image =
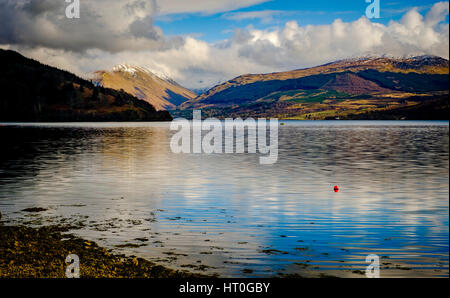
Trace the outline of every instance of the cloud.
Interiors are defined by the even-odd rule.
[[[222,16],[222,18],[235,21],[252,20],[257,19],[262,20],[260,21],[264,23],[268,23],[273,22],[274,16],[286,14],[288,12],[277,10],[263,10],[261,11],[257,11],[237,12],[227,13]]]
[[[259,20],[265,24],[271,23],[275,21],[275,17],[280,17],[280,16],[285,18],[290,17],[295,18],[307,16],[334,15],[339,15],[356,14],[359,12],[353,11],[337,11],[329,12],[331,11],[317,10],[313,11],[309,10],[261,10],[257,11],[244,11],[232,12],[224,13],[221,18],[234,21],[255,20]]]
[[[449,13],[449,2],[439,2],[434,5],[425,16],[425,22],[426,22],[428,26],[435,26],[440,23],[444,21]]]
[[[272,1],[273,0],[205,0],[157,0],[157,4],[160,10],[159,11],[160,14],[166,14],[189,13],[196,13],[211,14],[216,13],[236,10],[241,8],[253,6],[254,5]]]
[[[12,44],[30,47],[44,47],[52,49],[61,49],[76,52],[84,52],[90,49],[98,49],[110,52],[118,52],[131,49],[137,50],[144,49],[156,49],[163,48],[173,41],[164,38],[160,29],[153,25],[153,17],[157,12],[157,6],[155,1],[141,0],[107,0],[85,1],[80,2],[81,19],[69,19],[65,17],[66,2],[59,0],[0,0],[0,44]]]
[[[153,20],[157,15],[196,12],[205,14],[232,10],[269,1],[267,0],[224,0],[220,1],[202,0],[110,0],[80,1],[80,19],[69,19],[65,17],[65,11],[67,4],[62,0],[0,0],[0,44],[11,44],[30,47],[45,47],[51,49],[61,49],[73,52],[84,52],[95,49],[116,53],[129,50],[147,50],[164,49],[179,41],[179,39],[169,39],[164,37],[161,29],[154,25]]]
[[[73,23],[58,19],[57,12],[62,8],[52,0],[43,0],[37,5],[25,0],[10,1],[0,0],[0,44],[51,65],[67,69],[83,76],[88,72],[103,69],[110,69],[117,64],[124,63],[140,65],[169,76],[187,87],[200,88],[247,73],[262,73],[289,70],[321,64],[340,59],[369,55],[409,56],[427,54],[449,58],[449,48],[448,2],[438,2],[422,14],[414,8],[405,13],[399,21],[392,21],[385,25],[371,21],[364,16],[350,23],[337,19],[330,24],[301,26],[295,21],[290,21],[278,28],[259,30],[251,26],[234,30],[232,38],[215,43],[207,43],[194,36],[170,38],[165,37],[161,29],[153,25],[153,16],[163,9],[161,0],[148,5],[152,1],[128,0],[124,1],[100,0],[84,10],[97,17],[78,25],[78,29],[69,28]],[[230,9],[242,1],[219,1],[223,4],[206,4],[202,12]],[[165,11],[177,12],[183,8],[171,8],[174,3],[187,2],[200,5],[200,0],[182,1],[168,0]],[[228,14],[237,18],[250,18],[251,14]],[[100,2],[109,4],[102,11],[93,9],[101,7]],[[243,1],[242,5],[257,2]],[[5,5],[10,11],[5,11]]]
[[[370,55],[387,55],[400,57],[427,54],[440,56],[449,59],[449,28],[448,23],[444,23],[448,12],[448,2],[439,2],[430,9],[425,16],[420,15],[415,8],[406,13],[400,21],[391,21],[388,25],[372,22],[365,17],[352,22],[344,22],[339,19],[328,25],[315,25],[299,26],[296,21],[287,22],[282,28],[269,30],[258,30],[251,27],[236,30],[231,39],[215,44],[209,44],[193,39],[187,39],[183,47],[155,53],[153,60],[165,66],[173,77],[185,85],[199,87],[197,80],[201,79],[204,84],[212,84],[225,78],[229,79],[242,74],[281,71],[313,66],[340,59]]]

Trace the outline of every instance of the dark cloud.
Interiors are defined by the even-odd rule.
[[[158,10],[158,6],[156,2],[156,0],[136,0],[125,4],[124,8],[125,7],[130,15],[134,15],[148,8],[150,8],[153,13],[155,14]]]
[[[10,4],[4,1],[5,0],[0,0],[0,44],[6,44],[13,43],[13,44],[17,42],[15,35],[14,23],[14,19],[12,14],[10,13],[11,7],[10,9]]]
[[[81,1],[81,19],[69,19],[65,17],[66,2],[61,0],[20,0],[16,1],[0,0],[0,43],[31,47],[44,47],[75,52],[84,52],[90,49],[97,49],[113,53],[128,50],[151,50],[165,48],[170,41],[163,38],[162,31],[153,24],[152,18],[156,8],[156,2],[139,0],[111,0]]]
[[[24,11],[29,13],[31,16],[35,16],[50,12],[58,12],[62,14],[63,14],[65,10],[64,1],[42,0],[38,1],[32,1],[24,3],[23,8]]]
[[[130,32],[134,37],[141,38],[145,38],[155,40],[160,40],[163,38],[161,30],[157,30],[153,25],[153,18],[151,17],[147,17],[147,18],[135,20],[134,22],[130,24],[129,28]]]

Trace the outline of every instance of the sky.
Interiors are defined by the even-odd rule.
[[[365,10],[368,5],[364,0],[347,0],[343,1],[323,0],[306,1],[296,0],[278,0],[274,1],[254,1],[254,5],[237,9],[233,11],[217,12],[179,13],[171,15],[163,15],[155,17],[155,24],[163,29],[166,35],[190,35],[209,42],[215,42],[232,37],[234,30],[249,26],[262,30],[275,28],[283,25],[287,22],[294,20],[301,26],[312,25],[324,25],[332,23],[335,19],[339,18],[345,22],[350,22],[356,20],[365,14]],[[387,24],[391,20],[400,20],[404,13],[415,7],[422,13],[431,8],[436,1],[423,0],[401,1],[394,1],[380,0],[380,18],[372,21]]]
[[[397,57],[420,55],[436,55],[449,59],[449,3],[445,1],[419,0],[380,0],[380,18],[368,19],[365,14],[368,3],[364,0],[316,0],[312,1],[292,0],[80,0],[80,19],[68,19],[65,14],[68,4],[63,0],[0,0],[0,48],[14,50],[44,63],[68,70],[86,78],[94,71],[112,69],[115,65],[126,63],[148,68],[156,73],[168,76],[189,88],[206,88],[242,74],[282,71],[314,66],[345,58],[386,55]]]

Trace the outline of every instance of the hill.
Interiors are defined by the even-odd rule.
[[[69,72],[45,65],[23,56],[16,52],[8,50],[0,50],[0,88],[1,92],[0,99],[0,121],[20,121],[27,122],[40,121],[44,122],[61,121],[165,121],[173,119],[168,112],[158,112],[152,105],[125,92],[96,86],[91,82],[80,78]]]
[[[275,117],[283,119],[321,119],[354,117],[356,115],[364,115],[370,112],[377,112],[378,117],[382,119],[383,111],[418,106],[427,100],[440,105],[448,95],[449,85],[449,61],[442,58],[430,56],[421,56],[406,59],[386,58],[363,58],[343,60],[311,68],[278,73],[243,75],[215,87],[195,99],[187,101],[181,105],[177,115],[188,116],[192,109],[202,109],[204,115],[222,118],[227,117]],[[442,114],[430,115],[429,118],[442,117]]]
[[[197,95],[193,92],[181,86],[173,80],[155,74],[146,68],[123,64],[118,66],[114,67],[112,71],[98,71],[94,73],[94,80],[96,84],[109,88],[118,90],[122,89],[138,98],[146,101],[153,105],[158,110],[174,109],[185,101],[194,99]]]

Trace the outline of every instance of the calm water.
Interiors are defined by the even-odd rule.
[[[223,276],[273,276],[279,273],[313,276],[323,273],[341,276],[359,276],[354,270],[364,270],[367,254],[379,254],[382,263],[381,276],[448,276],[449,240],[449,122],[320,122],[304,122],[288,121],[279,131],[279,159],[275,165],[259,165],[258,155],[247,154],[217,155],[178,155],[171,153],[169,145],[171,134],[168,123],[26,124],[0,125],[1,150],[0,163],[0,207],[4,220],[35,225],[70,223],[80,226],[72,232],[95,241],[117,252],[145,257],[171,267],[196,271],[200,265],[208,265],[207,273],[217,272]],[[20,211],[29,207],[45,207],[47,211],[35,215]],[[340,185],[340,193],[333,193],[333,185]],[[127,244],[141,245],[137,247],[116,247]]]

